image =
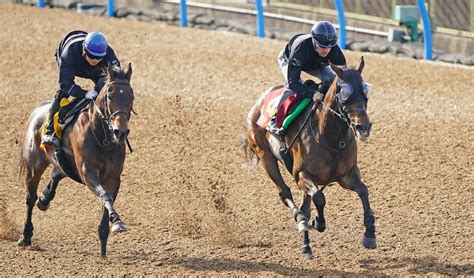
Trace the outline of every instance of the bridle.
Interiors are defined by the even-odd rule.
[[[109,98],[109,90],[110,86],[115,85],[123,85],[131,87],[130,83],[125,81],[111,81],[106,84],[107,86],[105,89],[105,95],[102,99],[102,107],[104,108],[104,112],[100,109],[95,100],[91,101],[91,105],[90,108],[94,107],[95,110],[98,114],[101,124],[104,136],[104,138],[101,142],[99,139],[93,128],[92,129],[92,133],[98,144],[102,149],[106,150],[110,150],[114,148],[119,142],[115,137],[113,131],[112,121],[114,117],[120,114],[125,114],[129,121],[132,115],[128,112],[123,110],[119,110],[112,112],[110,111]],[[91,109],[89,109],[89,113],[91,116]]]
[[[337,83],[336,92],[336,98],[335,100],[337,104],[337,111],[329,105],[325,104],[324,101],[321,101],[323,108],[328,110],[334,115],[341,119],[346,125],[348,129],[344,132],[337,145],[337,149],[332,148],[328,146],[324,145],[317,141],[321,145],[332,151],[337,152],[346,148],[351,144],[354,138],[348,143],[345,142],[345,138],[348,130],[352,130],[356,135],[356,127],[348,115],[351,111],[347,111],[347,106],[345,105],[350,103],[350,98],[344,103],[337,98],[337,93],[339,93],[341,86]],[[360,115],[367,112],[365,110],[356,110],[352,111]],[[316,133],[313,129],[313,125],[310,125],[314,136],[316,137]],[[368,99],[363,99],[366,101]]]

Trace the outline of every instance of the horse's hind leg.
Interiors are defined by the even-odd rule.
[[[265,170],[274,183],[276,184],[279,191],[280,197],[283,203],[291,209],[292,216],[298,224],[298,228],[299,232],[308,231],[308,225],[307,218],[301,210],[297,208],[294,202],[290,188],[286,185],[281,175],[278,165],[277,160],[269,150],[267,153],[264,153],[261,159],[262,165]]]
[[[23,231],[22,237],[18,240],[18,245],[23,246],[27,246],[31,245],[31,240],[33,233],[34,228],[32,221],[32,212],[37,199],[38,199],[37,192],[38,184],[47,166],[47,163],[44,163],[36,169],[31,169],[29,165],[26,165],[26,184],[27,188],[26,205],[27,208],[26,213],[26,218]]]
[[[47,186],[43,189],[42,194],[44,196],[42,196],[38,199],[37,206],[40,210],[45,211],[49,208],[50,202],[54,199],[58,183],[61,180],[65,177],[58,168],[54,168],[51,177],[50,181]]]
[[[306,230],[303,233],[303,239],[302,254],[304,259],[309,260],[313,258],[313,255],[312,250],[310,244],[309,232],[310,231]],[[300,208],[300,209],[304,214],[307,219],[310,219],[311,215],[311,206],[310,208],[311,202],[311,198],[308,194],[304,193],[303,203],[302,204]]]

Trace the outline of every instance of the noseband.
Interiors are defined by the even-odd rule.
[[[107,83],[106,91],[105,95],[102,99],[102,107],[104,107],[104,112],[100,109],[95,100],[91,102],[91,107],[94,106],[96,112],[98,113],[104,135],[104,138],[101,143],[92,127],[92,133],[100,147],[105,150],[110,150],[117,145],[118,141],[113,139],[113,130],[112,121],[114,117],[120,114],[125,114],[129,121],[131,116],[127,111],[122,110],[118,110],[111,113],[110,108],[108,95],[110,94],[109,89],[111,85],[126,85],[130,87],[130,83],[123,81],[112,81]],[[112,134],[112,139],[110,135],[108,134]],[[89,115],[91,112],[89,109]]]

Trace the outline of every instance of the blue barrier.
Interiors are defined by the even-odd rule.
[[[338,13],[339,33],[339,46],[342,50],[346,48],[346,25],[344,11],[343,1],[341,0],[335,0],[334,4],[336,9]]]
[[[180,3],[180,12],[181,16],[180,21],[180,26],[182,27],[186,27],[187,25],[187,11],[186,0],[181,0]]]
[[[264,14],[262,0],[256,0],[255,3],[256,3],[257,17],[257,35],[259,38],[263,38],[265,37],[265,33],[264,26],[265,25],[264,20]]]
[[[45,6],[45,0],[38,0],[37,3],[38,8],[44,8]]]
[[[113,0],[107,0],[107,16],[110,17],[114,17],[115,13],[115,1]]]
[[[427,13],[424,0],[417,0],[417,5],[421,16],[423,27],[424,50],[424,56],[425,60],[432,60],[432,42],[431,25],[428,13]]]

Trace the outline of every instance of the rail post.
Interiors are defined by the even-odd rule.
[[[181,14],[180,22],[180,26],[183,27],[187,27],[187,9],[186,0],[181,0],[180,3],[180,16]]]
[[[37,3],[38,8],[44,8],[45,6],[45,0],[38,0]]]
[[[255,3],[256,3],[257,17],[257,35],[259,38],[263,38],[265,37],[264,22],[264,14],[262,0],[256,0]]]
[[[334,4],[337,10],[338,15],[339,33],[339,46],[342,50],[346,48],[346,27],[343,2],[342,0],[335,0]]]
[[[115,0],[107,0],[107,17],[114,17],[115,13]]]
[[[424,59],[427,60],[432,60],[432,42],[431,25],[430,21],[425,5],[425,1],[423,0],[417,0],[417,3],[419,11],[421,16],[423,28],[424,52]]]

